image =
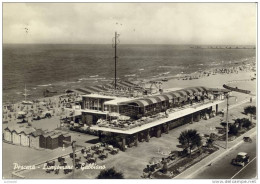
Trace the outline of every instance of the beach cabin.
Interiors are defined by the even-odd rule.
[[[46,139],[46,148],[49,149],[55,149],[59,147],[59,137],[61,134],[62,133],[58,133],[54,132],[53,134],[48,136]]]
[[[24,146],[28,146],[29,148],[30,140],[29,135],[27,135],[23,132],[20,134],[21,138],[21,145]]]
[[[47,136],[48,138],[49,133],[45,133],[45,134],[40,135],[39,141],[40,139],[39,145],[40,143],[40,148],[46,148],[47,140]]]
[[[12,144],[12,135],[11,131],[9,127],[6,127],[4,130],[4,140],[8,142],[11,142]]]
[[[32,132],[30,135],[30,147],[35,148],[40,148],[40,137],[44,132],[44,131],[40,129],[36,129],[36,131]]]
[[[21,145],[24,146],[28,146],[29,148],[30,144],[30,135],[31,133],[36,131],[36,129],[32,127],[26,126],[28,127],[23,127],[23,129],[21,133]]]
[[[12,137],[13,143],[12,141],[13,144],[20,145],[21,143],[21,137],[20,133],[16,132],[16,130],[13,130],[12,133]]]
[[[64,147],[62,146],[67,147],[71,145],[67,144],[64,144],[63,140],[64,141],[71,142],[71,135],[68,133],[64,133],[66,134],[61,134],[58,138],[58,143],[59,147]]]

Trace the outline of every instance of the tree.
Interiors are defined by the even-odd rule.
[[[243,119],[239,119],[239,118],[235,120],[235,124],[238,124],[239,131],[242,127],[243,123]]]
[[[244,108],[244,112],[247,116],[247,114],[256,115],[256,107],[254,106],[248,106]]]
[[[250,122],[249,119],[243,118],[244,119],[243,124],[242,126],[248,129],[252,124],[251,120]]]
[[[197,130],[189,129],[191,130],[186,130],[182,132],[181,133],[178,139],[180,144],[184,147],[184,150],[187,149],[185,150],[189,149],[190,151],[190,155],[191,157],[191,152],[193,148],[201,146],[202,142],[201,144],[201,138],[199,134],[198,135]]]
[[[115,167],[107,169],[106,170],[102,170],[97,177],[97,179],[124,179],[123,173],[122,172],[118,172],[113,168]]]
[[[235,137],[238,133],[238,127],[234,124],[232,125],[230,125],[229,130],[229,134],[235,135]]]
[[[254,106],[248,106],[244,108],[244,113],[247,114],[245,115],[250,114],[250,119],[252,123],[252,116],[254,115],[255,117],[256,113],[256,107]]]
[[[235,124],[238,124],[239,125],[239,129],[243,128],[241,127],[248,128],[249,128],[252,124],[251,120],[250,122],[249,119],[245,118],[239,119],[239,118],[235,120]]]

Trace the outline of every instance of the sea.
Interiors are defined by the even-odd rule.
[[[35,99],[43,96],[43,91],[47,89],[62,94],[67,89],[72,89],[108,83],[112,81],[114,77],[114,48],[108,44],[48,44],[3,44],[3,103],[13,103],[24,100],[24,88],[28,89],[29,100]],[[133,45],[119,44],[117,50],[118,59],[117,64],[117,77],[122,80],[129,80],[148,79],[159,76],[175,76],[193,73],[193,72],[236,65],[249,60],[255,61],[256,50],[251,46],[239,46],[239,49],[228,49],[230,46],[221,46],[227,49],[219,49],[219,47],[203,46],[198,48],[190,45]]]

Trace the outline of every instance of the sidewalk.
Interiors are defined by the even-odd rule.
[[[176,179],[192,179],[192,176],[198,172],[204,167],[220,158],[226,154],[226,153],[240,144],[243,143],[243,137],[247,136],[251,136],[255,134],[256,134],[256,127],[253,128],[244,134],[232,141],[228,143],[229,148],[227,150],[221,147],[220,146],[219,150],[212,154],[207,157],[189,168],[184,171],[180,174],[173,178]]]

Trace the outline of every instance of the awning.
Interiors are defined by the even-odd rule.
[[[191,87],[193,88],[188,88],[194,93],[196,93],[200,91],[195,87]]]
[[[158,95],[160,96],[155,96],[159,98],[160,98],[161,101],[165,101],[169,100],[169,97],[166,95]]]
[[[178,90],[177,92],[181,94],[181,96],[185,97],[186,96],[189,94],[183,90]]]
[[[176,98],[181,97],[181,94],[176,92],[170,92],[168,93],[172,95]]]
[[[205,90],[200,87],[193,87],[195,88],[199,91],[197,92],[203,92]]]
[[[160,98],[156,96],[153,96],[155,97],[151,97],[157,100],[157,103],[162,101],[161,98]]]
[[[198,87],[200,88],[204,91],[208,91],[208,89],[202,86]]]
[[[162,94],[168,97],[170,101],[171,100],[176,98],[176,96],[175,95],[168,93],[164,93],[166,94]]]
[[[136,101],[128,102],[128,104],[136,103],[134,104],[136,104],[140,107],[144,107],[149,105],[149,103],[147,101],[143,100],[134,100]]]
[[[144,98],[146,99],[141,99],[145,101],[149,104],[149,105],[157,103],[157,101],[153,99],[152,101],[150,98]]]
[[[183,91],[185,91],[188,95],[192,95],[194,92],[190,89],[183,89]]]

